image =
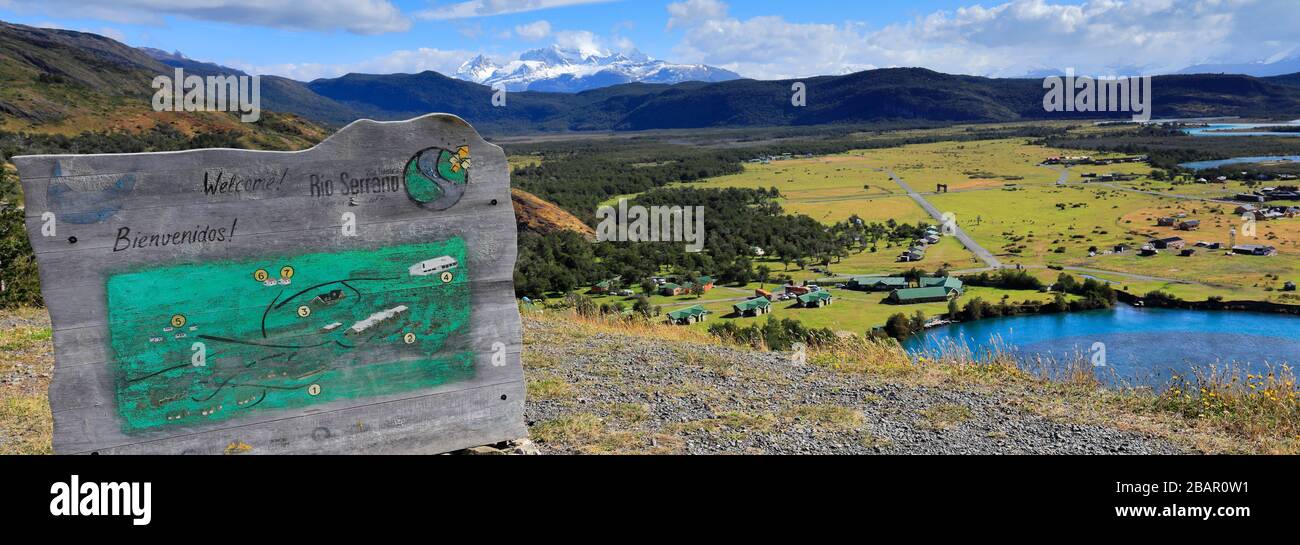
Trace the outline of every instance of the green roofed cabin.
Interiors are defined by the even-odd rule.
[[[741,317],[754,317],[770,313],[771,311],[771,301],[764,297],[758,297],[732,306],[736,314]]]
[[[964,284],[960,279],[952,277],[921,277],[919,286],[920,288],[941,287],[949,291],[960,295],[964,294]]]
[[[803,295],[798,298],[799,307],[808,308],[818,308],[832,304],[834,299],[832,295],[826,291],[819,291]]]
[[[660,286],[658,293],[663,296],[675,297],[685,293],[685,289],[680,285],[671,283],[667,283]]]
[[[615,285],[621,283],[621,277],[617,276],[616,277],[602,281],[592,286],[591,293],[596,294],[608,294],[612,292]]]
[[[926,287],[924,288],[914,288],[897,290],[891,293],[888,300],[892,303],[904,305],[915,304],[939,302],[944,302],[955,296],[956,292],[943,287]]]
[[[865,291],[889,291],[899,289],[904,289],[908,287],[908,283],[905,278],[899,277],[864,276],[851,279],[847,286],[850,289]]]
[[[668,320],[670,324],[677,325],[688,325],[705,321],[710,312],[700,305],[696,305],[688,308],[668,313]]]

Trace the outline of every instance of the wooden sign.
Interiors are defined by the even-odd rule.
[[[521,324],[512,286],[517,234],[504,153],[455,116],[432,115],[399,123],[357,121],[309,151],[273,152],[217,149],[142,154],[15,157],[26,194],[27,229],[38,260],[43,294],[53,322],[56,367],[49,393],[57,453],[437,453],[524,437]]]

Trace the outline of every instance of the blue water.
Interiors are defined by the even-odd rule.
[[[1105,366],[1097,369],[1102,377],[1112,382],[1157,386],[1165,384],[1172,373],[1184,374],[1193,366],[1234,363],[1247,369],[1262,370],[1266,365],[1300,361],[1300,317],[1277,314],[1219,311],[1194,311],[1138,308],[1120,305],[1111,310],[991,319],[936,328],[905,342],[904,346],[913,353],[940,350],[951,343],[963,345],[978,354],[999,344],[1011,348],[1022,360],[1041,356],[1059,361],[1072,361],[1080,357],[1092,364],[1097,343],[1104,345]]]
[[[1300,161],[1300,155],[1293,155],[1289,156],[1267,156],[1241,157],[1219,160],[1192,162],[1180,164],[1180,167],[1196,170],[1211,169],[1227,165],[1269,162],[1288,161]]]
[[[1243,129],[1251,129],[1289,125],[1294,125],[1296,122],[1286,123],[1246,124],[1210,124],[1204,127],[1182,129],[1184,133],[1189,135],[1203,137],[1262,136],[1295,137],[1300,137],[1300,133],[1288,132],[1250,131]],[[1224,132],[1230,130],[1243,130],[1240,132]]]

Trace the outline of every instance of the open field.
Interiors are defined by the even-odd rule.
[[[773,313],[755,318],[741,318],[732,316],[732,303],[711,303],[702,305],[713,313],[706,322],[692,325],[692,329],[707,330],[709,324],[732,320],[741,326],[760,325],[770,317],[775,319],[790,318],[797,319],[808,327],[827,328],[837,331],[846,331],[862,335],[877,326],[882,326],[890,316],[900,313],[910,316],[919,311],[931,319],[948,313],[948,303],[931,303],[911,305],[895,305],[885,302],[889,293],[875,292],[862,292],[833,288],[829,290],[835,297],[834,303],[828,307],[806,309],[797,307],[794,301],[781,301],[773,304]],[[970,287],[957,301],[960,306],[978,297],[995,304],[1005,299],[1018,303],[1024,301],[1046,302],[1051,300],[1052,295],[1033,291],[1004,290],[994,288]]]
[[[1199,241],[1229,243],[1228,228],[1241,225],[1232,205],[1194,199],[1218,199],[1250,188],[1247,184],[1174,184],[1151,180],[1152,167],[1144,164],[1086,165],[1069,169],[1065,185],[1057,185],[1062,171],[1039,165],[1044,158],[1061,155],[1119,156],[1112,154],[1029,145],[1022,137],[995,140],[943,142],[847,152],[831,156],[745,164],[745,173],[706,180],[692,185],[707,187],[779,188],[783,195],[785,208],[829,224],[857,215],[867,221],[935,222],[886,175],[891,169],[941,211],[954,213],[961,228],[1006,265],[1026,267],[1049,283],[1060,273],[1047,266],[1088,269],[1069,272],[1077,277],[1094,277],[1110,281],[1115,288],[1139,294],[1159,289],[1191,301],[1216,296],[1227,299],[1293,302],[1294,296],[1278,291],[1285,281],[1300,279],[1300,218],[1258,223],[1257,238],[1238,237],[1236,242],[1273,245],[1281,255],[1269,258],[1224,255],[1224,251],[1199,250],[1194,257],[1179,257],[1177,250],[1146,258],[1137,256],[1137,249],[1154,237],[1182,236],[1190,245]],[[919,263],[895,263],[898,247],[852,255],[828,267],[835,275],[894,274],[916,268],[931,271],[945,266],[955,270],[983,268],[981,263],[955,240],[948,236]],[[803,320],[810,325],[855,331],[870,329],[893,312],[912,312],[908,308],[886,307],[852,313],[842,308]],[[1200,231],[1184,232],[1155,225],[1155,217],[1181,215],[1204,222]],[[760,260],[778,274],[788,274],[798,282],[828,275]],[[1137,174],[1135,181],[1098,183],[1082,174]],[[1120,128],[1088,126],[1076,131],[1123,132]],[[843,299],[856,309],[868,304],[849,293]],[[706,309],[728,310],[730,305],[706,301]],[[932,194],[938,183],[948,183],[949,193]],[[1134,248],[1127,253],[1111,254],[1120,243]],[[934,315],[945,309],[924,309]]]

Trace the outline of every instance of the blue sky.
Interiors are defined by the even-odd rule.
[[[800,77],[894,66],[922,66],[952,73],[1011,76],[1070,68],[1100,75],[1166,72],[1201,63],[1243,63],[1294,56],[1300,53],[1300,13],[1293,0],[971,0],[932,0],[889,2],[813,0],[481,0],[463,1],[385,0],[0,0],[0,20],[99,33],[133,45],[180,51],[188,56],[253,71],[306,79],[335,76],[348,72],[414,72],[427,69],[448,72],[477,53],[505,63],[527,50],[551,45],[611,51],[635,48],[657,59],[721,66],[754,78]]]

